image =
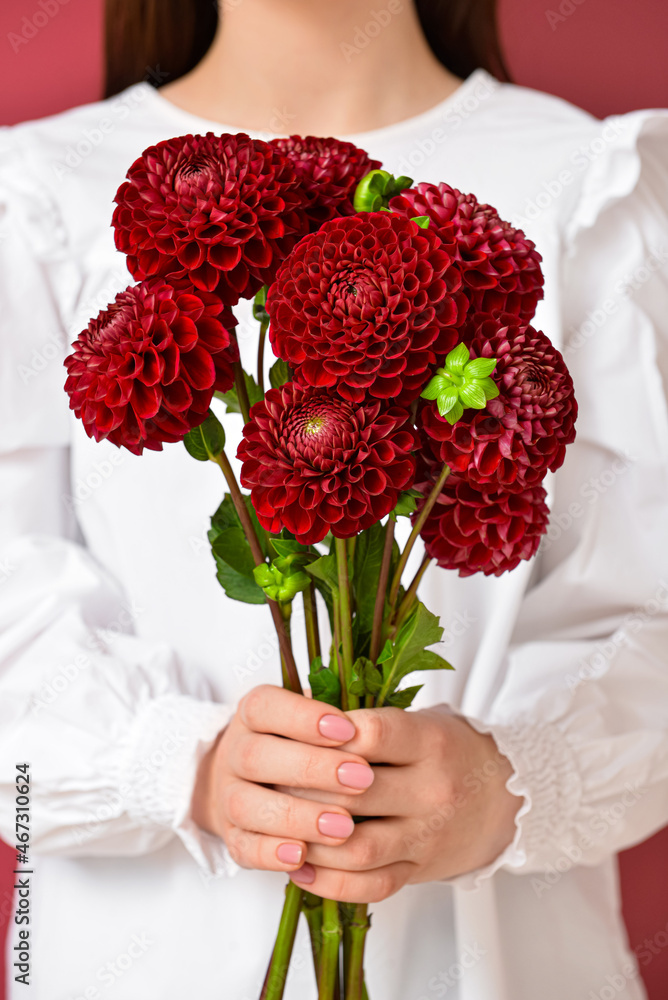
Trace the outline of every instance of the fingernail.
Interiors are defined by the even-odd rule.
[[[373,771],[369,766],[352,762],[347,762],[339,766],[337,773],[340,783],[346,786],[357,789],[366,789],[371,785],[374,779],[374,775]]]
[[[355,825],[351,817],[343,814],[324,813],[319,816],[317,823],[319,831],[324,835],[334,838],[346,838],[350,836],[354,829]]]
[[[296,865],[301,862],[303,850],[300,845],[292,843],[283,843],[277,848],[276,855],[279,861],[284,864],[292,865]]]
[[[307,863],[305,863],[301,868],[294,872],[290,873],[290,880],[304,884],[311,884],[315,879],[315,870],[313,866]]]
[[[321,717],[318,726],[321,735],[328,739],[339,742],[346,742],[353,738],[356,732],[355,727],[349,719],[339,716],[329,714]]]

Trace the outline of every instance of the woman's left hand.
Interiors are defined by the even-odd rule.
[[[351,902],[377,902],[397,892],[404,884],[451,878],[489,864],[508,846],[515,834],[514,818],[522,800],[504,787],[513,769],[490,735],[481,734],[443,706],[410,712],[388,707],[380,709],[361,709],[348,712],[356,727],[356,737],[341,748],[364,757],[373,767],[375,778],[370,788],[361,795],[351,796],[290,787],[281,789],[294,795],[343,806],[356,816],[374,817],[358,824],[344,845],[332,846],[309,844],[304,866],[291,874],[291,879],[322,897]]]

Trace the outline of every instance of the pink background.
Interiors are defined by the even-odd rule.
[[[668,106],[668,9],[665,0],[642,0],[634,5],[626,0],[548,0],[548,6],[533,0],[501,0],[502,29],[510,68],[517,82],[559,95],[600,116],[639,108]],[[99,96],[101,84],[101,36],[103,3],[99,0],[2,0],[0,11],[0,125],[53,113]],[[661,943],[668,924],[668,829],[620,857],[625,912],[632,945],[638,947],[658,934]],[[668,947],[658,945],[658,952],[642,970],[652,1000],[665,1000],[668,988]],[[11,917],[11,852],[0,844],[0,937]],[[0,953],[0,981],[4,979]],[[0,982],[0,1000],[5,998]]]

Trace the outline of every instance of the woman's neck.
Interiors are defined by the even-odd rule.
[[[412,0],[258,0],[221,0],[222,15],[219,30],[208,53],[192,72],[161,89],[162,96],[192,114],[243,129],[281,134],[351,134],[382,127],[423,112],[446,98],[461,82],[437,61],[423,36]]]

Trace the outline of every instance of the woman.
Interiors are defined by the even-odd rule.
[[[285,874],[325,896],[374,902],[367,961],[370,996],[387,1000],[448,996],[466,1000],[514,1000],[644,996],[620,918],[614,853],[654,832],[668,820],[666,482],[665,336],[666,114],[643,112],[601,122],[559,100],[503,83],[491,3],[389,3],[377,9],[362,0],[228,0],[214,39],[215,11],[209,3],[144,4],[145,24],[130,0],[109,2],[110,99],[4,132],[0,167],[3,389],[2,453],[8,505],[3,515],[2,831],[12,844],[16,763],[30,761],[33,785],[32,983],[38,998],[251,997],[258,995],[281,906]],[[194,472],[184,448],[136,458],[88,439],[68,414],[61,361],[73,336],[130,281],[109,229],[111,202],[127,168],[145,147],[165,137],[210,129],[256,135],[308,133],[349,138],[393,171],[471,191],[528,232],[543,254],[547,293],[535,321],[567,355],[581,407],[578,438],[551,488],[552,524],[539,557],[502,578],[460,579],[436,569],[424,579],[423,600],[443,614],[445,648],[456,671],[428,679],[415,712],[361,710],[347,715],[276,688],[276,646],[257,609],[229,603],[215,586],[204,532],[222,491],[213,467]],[[308,940],[300,931],[286,997],[313,996]],[[255,330],[248,311],[239,310],[242,357],[253,358]],[[352,830],[351,814],[377,817]]]

